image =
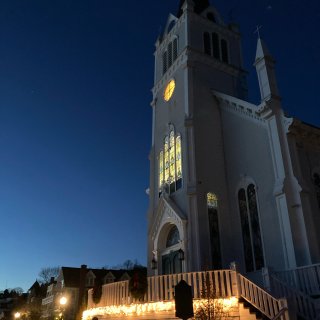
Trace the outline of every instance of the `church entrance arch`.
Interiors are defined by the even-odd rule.
[[[179,253],[179,250],[181,250],[181,240],[180,233],[178,227],[174,224],[169,223],[164,225],[160,233],[159,239],[158,246],[161,262],[159,268],[161,265],[161,274],[168,274],[179,273],[183,272],[183,262]]]

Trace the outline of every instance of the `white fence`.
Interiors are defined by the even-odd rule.
[[[241,297],[250,303],[262,313],[270,319],[274,319],[288,320],[287,308],[280,299],[276,299],[259,287],[235,271],[231,270],[219,270],[215,271],[197,272],[154,276],[155,277],[148,277],[148,289],[143,302],[148,302],[171,301],[174,299],[174,287],[182,280],[186,281],[192,288],[194,300],[203,298],[203,293],[206,288],[214,288],[215,292],[215,297],[220,298]],[[89,291],[88,300],[88,309],[101,307],[112,306],[127,305],[134,302],[129,291],[129,281],[122,281],[103,285],[102,290],[102,295],[99,303],[95,304],[92,299],[92,290]]]

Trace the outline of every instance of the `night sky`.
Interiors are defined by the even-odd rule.
[[[115,266],[127,259],[136,259],[146,265],[146,217],[148,202],[145,190],[148,186],[149,172],[148,156],[151,140],[151,89],[153,85],[153,59],[154,43],[170,12],[176,13],[179,0],[140,0],[136,1],[86,0],[0,0],[0,234],[1,238],[0,261],[0,289],[22,287],[25,291],[32,285],[42,267],[57,266],[79,266],[84,263],[91,267]],[[284,108],[287,114],[319,126],[320,122],[320,39],[320,2],[316,0],[299,1],[295,0],[214,0],[214,4],[226,21],[232,20],[239,23],[243,37],[243,58],[248,75],[250,100],[258,103],[259,93],[253,64],[257,35],[253,33],[257,25],[262,25],[261,34],[277,62],[276,71]]]

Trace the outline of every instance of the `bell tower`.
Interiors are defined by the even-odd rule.
[[[229,224],[226,174],[221,122],[219,107],[213,92],[217,91],[243,100],[247,97],[246,74],[242,66],[240,34],[236,24],[225,24],[216,9],[210,5],[208,0],[180,0],[177,15],[170,14],[163,32],[155,43],[155,69],[152,106],[153,111],[152,128],[152,144],[150,154],[150,176],[148,226],[148,260],[149,274],[161,274],[203,270],[207,268],[221,268],[229,263],[225,253],[230,249],[221,236],[221,226]],[[224,237],[228,237],[228,231],[224,232]]]

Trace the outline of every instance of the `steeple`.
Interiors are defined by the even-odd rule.
[[[256,54],[254,65],[256,68],[259,83],[261,98],[261,100],[268,100],[271,98],[279,98],[279,92],[277,87],[277,83],[275,73],[275,61],[263,40],[259,36],[257,45]]]
[[[199,14],[200,13],[206,9],[206,8],[210,6],[209,0],[193,0],[194,6],[194,11]],[[180,0],[180,2],[177,17],[179,17],[181,16],[183,11],[182,9],[183,5],[187,0]]]

